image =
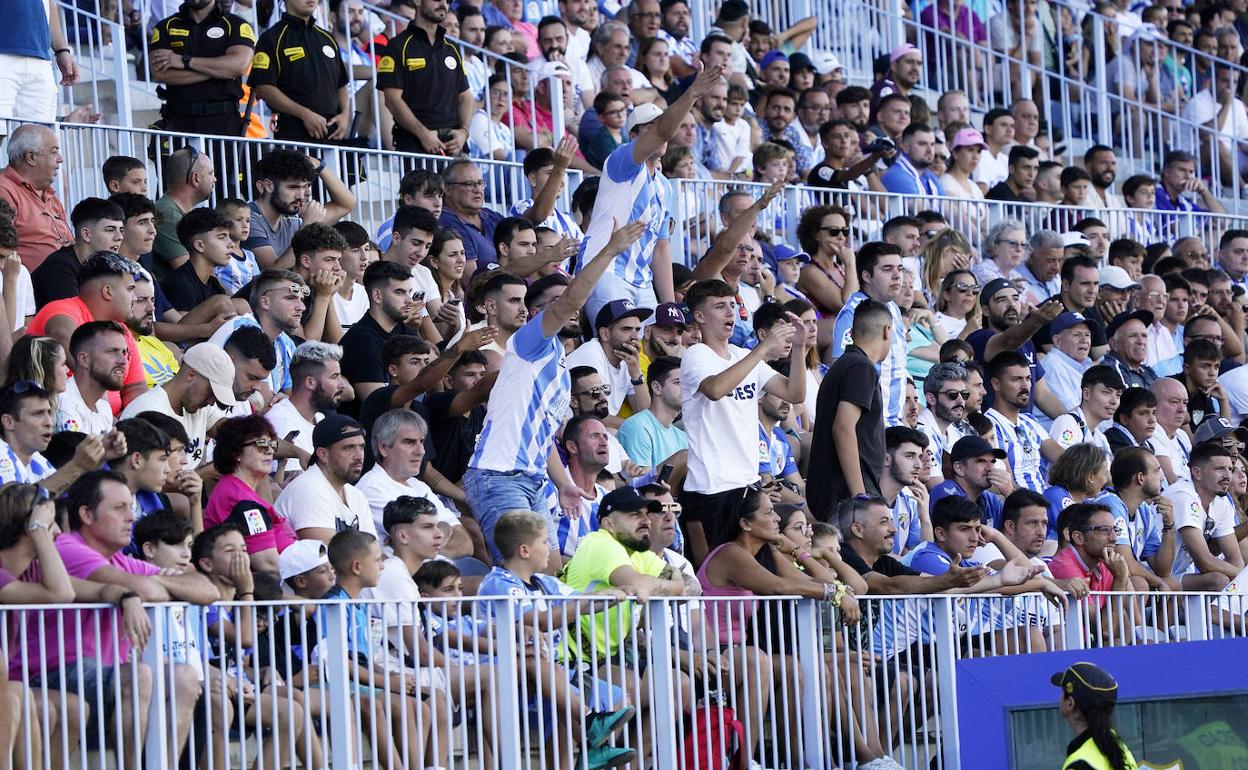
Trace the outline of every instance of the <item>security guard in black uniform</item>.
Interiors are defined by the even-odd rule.
[[[295,141],[332,142],[345,138],[351,127],[348,89],[348,75],[336,41],[330,32],[315,25],[312,15],[319,5],[318,0],[287,0],[282,18],[262,34],[257,42],[249,83],[276,115],[275,139]]]
[[[239,102],[243,95],[242,80],[251,65],[256,36],[250,24],[239,16],[222,11],[217,0],[185,0],[177,13],[159,22],[153,29],[149,43],[151,72],[154,79],[164,84],[157,92],[163,100],[161,127],[172,131],[214,135],[241,136],[244,128],[244,118],[240,113]]]
[[[417,14],[404,31],[390,40],[378,64],[378,86],[383,90],[386,104],[394,119],[393,138],[395,150],[451,155],[460,154],[466,147],[469,127],[475,108],[461,54],[455,45],[446,40],[445,30],[441,25],[448,11],[447,0],[418,0]]]

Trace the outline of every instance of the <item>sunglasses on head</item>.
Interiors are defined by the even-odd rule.
[[[281,286],[269,288],[261,293],[266,294],[275,291],[286,291],[300,298],[306,299],[311,293],[310,287],[303,285],[293,283],[288,286]]]

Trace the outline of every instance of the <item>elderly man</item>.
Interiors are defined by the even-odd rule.
[[[1145,364],[1148,344],[1148,328],[1153,324],[1154,318],[1151,312],[1143,310],[1123,312],[1109,322],[1106,332],[1109,339],[1110,352],[1104,357],[1104,363],[1113,366],[1122,378],[1127,387],[1150,387],[1157,379],[1157,375],[1153,369]]]
[[[15,213],[14,222],[19,238],[18,253],[24,266],[32,273],[49,254],[72,243],[73,237],[64,206],[52,188],[62,161],[58,136],[53,130],[41,125],[22,125],[9,136],[7,149],[8,165],[0,174],[0,199],[9,204]]]
[[[1190,481],[1190,472],[1188,462],[1193,445],[1191,435],[1183,428],[1189,424],[1189,398],[1187,390],[1179,381],[1170,377],[1163,377],[1154,382],[1152,390],[1157,399],[1156,426],[1151,443],[1162,468],[1167,484],[1174,484],[1180,481]]]
[[[1035,307],[1051,297],[1058,296],[1061,290],[1060,268],[1064,258],[1064,249],[1061,235],[1051,230],[1041,230],[1034,233],[1029,242],[1029,252],[1025,261],[1010,272],[1010,278],[1018,285],[1021,280],[1025,300]]]
[[[964,436],[973,434],[973,430],[966,420],[967,404],[970,398],[966,368],[958,362],[942,362],[932,367],[923,382],[924,395],[927,406],[919,415],[917,429],[928,438],[932,462],[928,478],[922,481],[929,488],[944,482],[943,467],[944,457],[958,440]]]
[[[504,216],[485,206],[485,183],[481,169],[470,160],[462,158],[453,161],[442,171],[447,191],[439,224],[457,231],[462,237],[468,269],[465,273],[466,279],[478,264],[484,265],[492,261],[494,228]]]
[[[628,67],[632,88],[636,91],[654,91],[653,86],[645,75],[628,65],[632,38],[627,25],[618,21],[607,21],[594,30],[591,40],[591,44],[595,57],[589,64],[590,74],[599,83],[606,68],[614,66],[624,66]],[[634,92],[634,99],[640,101],[649,101],[649,99],[639,99],[638,94]]]
[[[1092,345],[1092,331],[1088,320],[1081,314],[1068,311],[1058,316],[1050,325],[1053,347],[1043,360],[1048,386],[1066,409],[1072,409],[1079,405],[1081,384],[1084,373],[1094,364],[1089,357]]]

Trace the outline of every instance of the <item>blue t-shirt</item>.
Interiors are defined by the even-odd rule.
[[[1069,491],[1060,486],[1050,486],[1043,494],[1049,505],[1048,510],[1048,526],[1046,539],[1055,541],[1059,540],[1056,525],[1060,512],[1076,502]]]
[[[33,57],[48,60],[52,59],[50,31],[44,0],[9,0],[4,3],[5,23],[0,26],[0,53],[19,56]],[[59,8],[53,3],[53,12],[59,12]]]
[[[368,613],[368,605],[357,602],[347,605],[349,629],[348,634],[348,650],[354,657],[367,659],[371,657],[370,627]],[[323,636],[326,622],[328,605],[318,605],[316,613],[316,624],[319,632],[314,644],[318,644]],[[322,598],[327,600],[352,599],[341,586],[335,585]]]
[[[759,429],[759,443],[760,453],[759,474],[771,474],[775,479],[780,479],[798,471],[797,463],[786,435],[779,425],[774,426],[770,434],[766,433],[760,422]]]
[[[665,428],[660,424],[651,411],[647,409],[632,415],[623,422],[618,431],[617,438],[630,458],[639,465],[647,467],[657,467],[663,462],[681,450],[687,450],[689,446],[688,436],[683,429],[674,425]]]
[[[1116,545],[1129,545],[1134,556],[1141,563],[1155,555],[1160,550],[1162,538],[1162,518],[1157,513],[1154,505],[1147,502],[1142,503],[1133,516],[1129,515],[1125,504],[1113,490],[1106,489],[1092,501],[1108,507],[1113,517],[1116,534]]]
[[[983,513],[983,522],[989,524],[999,530],[1001,526],[1003,507],[1003,500],[999,495],[985,490],[979,497],[977,503]],[[953,495],[964,497],[968,496],[954,480],[947,480],[931,489],[930,494],[929,514],[933,510],[937,501],[946,497]]]

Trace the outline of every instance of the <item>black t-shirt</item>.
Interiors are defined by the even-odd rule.
[[[434,462],[435,468],[451,481],[456,484],[464,474],[485,420],[486,409],[484,405],[475,406],[467,415],[452,416],[448,414],[456,394],[452,391],[428,394],[424,400],[429,424],[429,433],[437,449],[437,456]]]
[[[857,346],[849,345],[828,371],[819,389],[816,409],[825,416],[825,421],[816,421],[811,450],[811,467],[820,469],[820,473],[811,473],[807,483],[807,496],[811,511],[819,520],[827,521],[832,518],[836,504],[850,494],[836,452],[832,427],[838,405],[844,400],[859,406],[863,412],[855,427],[860,459],[860,469],[867,494],[880,495],[879,482],[885,450],[882,397],[876,365]]]
[[[379,417],[392,409],[390,405],[392,396],[399,386],[391,384],[373,391],[359,406],[358,420],[366,432],[371,435],[373,425]],[[424,440],[425,456],[421,469],[422,473],[427,465],[437,459],[437,452],[431,427]],[[423,400],[416,400],[409,403],[407,407],[418,414],[428,422],[431,420]],[[366,458],[366,469],[372,466],[376,461],[372,453],[371,442],[366,442],[365,448]]]
[[[390,331],[386,332],[368,312],[343,335],[340,343],[343,348],[343,357],[341,363],[342,373],[352,383],[366,383],[387,382],[388,377],[384,363],[381,358],[381,348],[385,341],[396,335],[405,334],[418,336],[416,331],[403,324],[396,324]]]
[[[223,295],[227,293],[215,276],[209,276],[207,283],[201,281],[192,264],[189,260],[178,268],[172,271],[161,285],[169,302],[178,310],[188,312],[213,296]]]
[[[40,266],[31,273],[31,277],[36,305],[41,308],[50,301],[78,296],[81,265],[72,245],[58,249],[51,253]]]
[[[1026,202],[1026,200],[1014,192],[1004,180],[988,190],[985,196],[986,199],[999,201],[1014,202]]]
[[[847,545],[842,547],[840,552],[843,561],[861,575],[873,572],[889,577],[904,576],[918,576],[922,573],[911,568],[889,555],[883,555],[877,558],[873,564],[869,565],[851,548]]]
[[[1219,402],[1207,394],[1189,387],[1182,373],[1168,377],[1182,385],[1187,393],[1189,398],[1188,404],[1189,422],[1193,430],[1208,418],[1219,414]]]

